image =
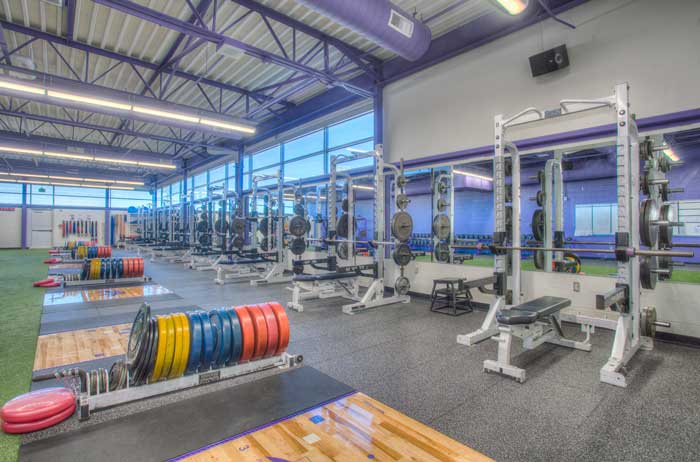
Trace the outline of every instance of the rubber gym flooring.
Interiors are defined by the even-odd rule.
[[[598,370],[609,354],[612,336],[601,329],[593,337],[594,352],[588,353],[547,346],[517,356],[516,363],[528,369],[528,381],[521,385],[503,377],[482,373],[482,361],[496,356],[496,343],[489,340],[471,349],[456,344],[455,335],[476,329],[484,316],[481,311],[456,318],[428,312],[427,299],[416,299],[410,304],[385,307],[351,316],[341,314],[341,300],[308,301],[305,313],[288,312],[293,332],[289,352],[304,355],[306,364],[367,395],[496,460],[501,461],[575,460],[579,461],[660,460],[694,460],[691,454],[700,454],[700,425],[699,406],[700,356],[697,349],[659,342],[653,352],[640,352],[629,368],[633,384],[626,390],[599,383]],[[176,288],[180,306],[196,304],[206,308],[274,300],[287,301],[291,293],[282,285],[255,288],[243,283],[217,287],[213,282],[214,273],[185,270],[179,265],[147,263],[147,272],[162,286]],[[247,378],[214,384],[96,413],[84,428],[115,422],[192,397],[223,390],[234,393]],[[168,433],[165,415],[149,432]],[[47,435],[25,436],[27,442]],[[574,327],[566,327],[569,334],[578,334]],[[190,444],[188,450],[198,449]]]

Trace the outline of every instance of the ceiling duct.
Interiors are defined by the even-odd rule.
[[[415,61],[422,57],[429,48],[431,41],[431,33],[428,27],[410,14],[399,8],[387,0],[296,0],[311,9],[347,27],[371,40],[381,47],[391,51],[410,61]]]

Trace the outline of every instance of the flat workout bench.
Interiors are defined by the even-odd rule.
[[[504,310],[497,313],[496,318],[499,324],[514,325],[532,324],[539,320],[543,320],[565,308],[571,305],[571,300],[565,298],[550,296],[544,296],[516,306],[508,310]]]
[[[551,296],[544,296],[507,309],[502,309],[495,314],[499,332],[498,337],[492,337],[499,343],[498,350],[498,360],[484,360],[484,370],[509,376],[521,383],[526,380],[526,371],[512,363],[512,342],[514,337],[522,339],[524,350],[531,350],[545,343],[555,344],[564,347],[585,351],[591,351],[590,336],[590,330],[586,330],[586,338],[582,341],[576,341],[565,337],[559,317],[559,311],[571,305],[571,300],[566,298]]]
[[[270,261],[260,258],[239,258],[241,259],[231,260],[232,261],[226,260],[222,260],[217,263],[220,265],[241,265],[252,264],[265,263],[269,263]]]
[[[334,280],[352,278],[360,276],[356,273],[352,272],[343,272],[341,273],[332,273],[310,274],[306,274],[296,275],[293,279],[293,281],[298,282],[312,282],[330,280]]]

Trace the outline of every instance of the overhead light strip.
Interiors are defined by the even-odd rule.
[[[494,180],[490,177],[485,176],[472,173],[460,170],[454,169],[453,172],[460,175],[480,179],[487,181],[492,181]]]
[[[134,181],[120,180],[100,179],[88,178],[65,176],[59,176],[38,174],[15,172],[10,172],[6,173],[0,172],[0,174],[5,175],[26,177],[35,178],[42,178],[64,180],[86,182],[94,182],[112,184],[122,184],[143,186],[145,182]]]
[[[80,183],[65,183],[46,180],[25,180],[10,178],[0,178],[0,182],[20,183],[44,185],[74,187],[79,187],[97,189],[105,189],[128,190],[135,190],[135,188],[127,186],[103,185],[105,186]],[[0,176],[8,175],[0,173]]]
[[[201,117],[197,115],[174,111],[169,111],[147,106],[134,105],[123,102],[75,94],[3,80],[0,80],[0,87],[12,91],[32,94],[76,103],[128,112],[132,112],[199,125],[248,134],[253,134],[257,131],[255,127],[228,121]]]
[[[79,154],[69,153],[18,148],[11,146],[0,146],[0,152],[5,152],[17,154],[24,154],[60,158],[75,160],[79,160],[110,163],[125,165],[130,165],[140,167],[148,167],[168,169],[177,169],[176,165],[170,164],[141,161],[128,160],[124,159],[117,159]]]

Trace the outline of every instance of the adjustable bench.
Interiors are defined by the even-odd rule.
[[[310,282],[332,280],[337,280],[341,279],[354,278],[360,276],[354,272],[329,272],[331,273],[307,274],[301,274],[294,277],[293,281],[298,282]]]
[[[584,341],[576,341],[565,338],[562,328],[559,314],[562,309],[571,305],[571,300],[565,298],[550,296],[544,296],[510,308],[497,311],[496,320],[498,324],[499,335],[491,338],[499,342],[497,360],[484,360],[484,370],[495,372],[515,378],[518,382],[523,383],[526,379],[526,371],[510,363],[513,336],[523,339],[523,348],[527,350],[533,349],[544,343],[550,343],[584,351],[591,351],[590,336],[593,326],[582,326],[587,335]]]

